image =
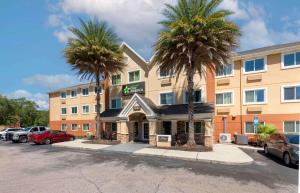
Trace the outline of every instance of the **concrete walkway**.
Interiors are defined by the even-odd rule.
[[[178,158],[185,159],[202,161],[215,163],[219,163],[233,165],[249,164],[253,162],[253,159],[241,150],[238,146],[230,144],[215,144],[212,152],[199,152],[185,151],[164,149],[152,148],[149,144],[129,143],[126,144],[112,145],[93,144],[81,143],[85,140],[76,140],[72,141],[52,144],[53,146],[58,147],[62,147],[77,148],[94,150],[109,151],[122,152],[143,155],[164,156],[162,157]]]

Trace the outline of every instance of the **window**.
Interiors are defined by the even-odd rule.
[[[233,92],[225,92],[223,93],[217,93],[216,96],[216,105],[229,105],[233,104]]]
[[[124,55],[123,62],[124,64],[128,64],[129,62],[129,57],[125,56]]]
[[[73,98],[77,97],[77,90],[72,90],[71,93],[71,98]]]
[[[78,112],[77,111],[77,107],[71,107],[71,110],[72,114],[77,114]]]
[[[117,123],[113,122],[112,124],[111,122],[111,131],[113,132],[117,132]]]
[[[225,64],[227,65],[219,66],[217,67],[216,74],[217,77],[223,77],[231,75],[233,75],[233,64]]]
[[[66,99],[67,93],[66,92],[62,92],[61,91],[60,96],[62,99]]]
[[[161,93],[160,96],[160,104],[163,105],[170,105],[174,103],[174,96],[173,92],[168,92],[170,93]]]
[[[89,131],[90,127],[90,124],[88,123],[84,123],[83,126],[82,130],[85,131]]]
[[[172,126],[172,122],[170,121],[163,121],[163,134],[166,135],[171,135]]]
[[[296,85],[294,86],[284,86],[282,91],[283,96],[282,101],[285,102],[295,102],[300,101],[300,85]]]
[[[97,105],[94,105],[94,113],[97,113],[97,110],[96,112],[97,108]],[[100,112],[102,112],[102,104],[100,104]]]
[[[96,87],[94,87],[94,93],[96,96],[98,88]],[[99,93],[102,93],[102,88],[103,87],[99,86]]]
[[[66,115],[67,113],[67,108],[63,107],[65,108],[61,108],[61,113],[62,115]]]
[[[111,109],[120,109],[122,106],[121,102],[121,98],[113,98],[115,99],[111,99]]]
[[[282,59],[282,68],[291,68],[300,67],[300,52],[292,52],[294,53],[289,53],[283,54]]]
[[[254,133],[258,132],[257,131],[257,128],[254,127],[254,123],[252,122],[246,122],[245,125],[245,133],[251,133],[249,134]],[[263,122],[258,123],[264,125],[264,122]]]
[[[89,112],[89,106],[87,105],[83,105],[82,108],[83,109],[82,113],[84,114],[88,114]]]
[[[205,132],[205,124],[202,120],[201,122],[194,122],[194,133],[197,134],[204,134]],[[189,133],[189,122],[186,122],[185,127],[186,127],[185,129],[185,133]]]
[[[72,131],[74,131],[78,130],[78,124],[72,124],[71,127]]]
[[[202,102],[202,95],[201,90],[195,90],[194,93],[194,103],[198,103]],[[188,96],[188,92],[185,92],[184,100],[184,104],[185,102],[187,105],[189,97]]]
[[[169,77],[173,75],[173,71],[169,70],[170,71],[162,70],[160,68],[159,72],[159,76],[160,78],[164,78]]]
[[[41,132],[46,131],[46,128],[44,127],[40,127],[39,130]]]
[[[89,94],[89,89],[87,88],[83,88],[82,91],[82,96],[88,96]]]
[[[67,131],[67,124],[61,124],[61,131]]]
[[[140,80],[140,70],[136,71],[133,71],[128,73],[129,75],[129,82],[136,82]]]
[[[244,91],[244,104],[261,104],[266,102],[265,91],[265,89],[256,89],[252,90],[248,90]]]
[[[114,85],[118,85],[121,84],[121,75],[119,74],[117,75],[112,75],[112,83],[113,87]]]
[[[257,58],[259,59],[249,60],[245,61],[244,64],[244,71],[245,73],[258,72],[266,70],[266,68],[265,59],[263,58]]]
[[[284,121],[284,132],[287,133],[295,133],[295,132],[299,133],[300,129],[300,121]]]

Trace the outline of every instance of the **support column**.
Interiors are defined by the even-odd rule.
[[[120,120],[120,139],[121,143],[128,143],[129,141],[129,130],[127,122],[127,120]]]
[[[213,131],[214,127],[213,123],[213,119],[206,119],[205,122],[205,136],[204,145],[208,150],[212,150],[213,148]]]
[[[171,123],[171,135],[174,136],[175,136],[175,135],[177,132],[177,120],[172,120]]]
[[[158,127],[157,128],[158,124],[158,123],[157,119],[149,119],[149,144],[156,146],[156,138]]]

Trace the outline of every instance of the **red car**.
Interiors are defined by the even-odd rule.
[[[69,141],[76,139],[74,135],[67,134],[67,133],[63,131],[53,130],[46,130],[46,131],[39,133],[33,133],[29,134],[28,139],[29,137],[29,142],[33,142],[37,144],[48,144],[56,142]]]

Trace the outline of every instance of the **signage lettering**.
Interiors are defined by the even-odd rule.
[[[122,92],[123,96],[133,95],[135,93],[144,94],[145,92],[145,82],[137,82],[139,83],[135,83],[124,85],[122,87]]]

